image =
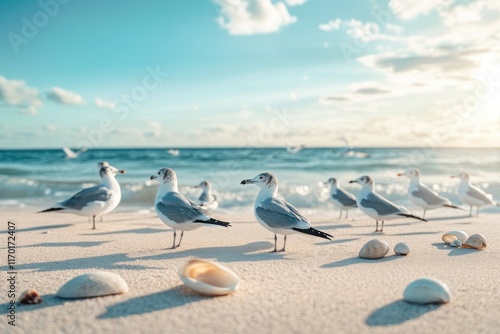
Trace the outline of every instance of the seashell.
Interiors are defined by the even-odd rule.
[[[29,289],[27,290],[26,290],[21,294],[19,298],[18,303],[23,304],[38,304],[42,303],[43,300],[40,294],[34,289]]]
[[[114,273],[101,271],[97,271],[80,275],[75,277],[66,283],[58,290],[56,295],[61,298],[69,299],[82,298],[88,298],[102,296],[125,293],[129,290],[128,286],[124,279]]]
[[[484,236],[480,234],[473,234],[463,243],[463,247],[465,248],[482,249],[486,248],[487,244],[486,240]]]
[[[442,241],[448,244],[449,244],[453,241],[458,239],[459,240],[463,243],[467,240],[468,236],[466,232],[458,230],[453,230],[455,231],[450,231],[446,233],[442,236]]]
[[[456,239],[457,240],[453,240],[450,244],[450,246],[455,247],[462,247],[463,243],[460,240]]]
[[[179,270],[179,274],[182,281],[189,288],[205,295],[214,296],[226,295],[238,290],[240,279],[233,271],[226,267],[206,260],[196,259],[192,259],[182,266]]]
[[[376,259],[384,257],[388,252],[389,250],[389,245],[387,242],[377,239],[373,239],[369,241],[361,248],[358,255],[360,258],[371,259]]]
[[[421,278],[412,282],[408,285],[404,291],[403,295],[403,299],[408,302],[413,303],[423,304],[436,303],[448,303],[451,299],[451,293],[447,285],[440,281],[435,279],[429,278]]]
[[[394,251],[396,254],[406,256],[411,250],[410,246],[407,244],[403,242],[399,242],[401,243],[396,244],[394,248]]]

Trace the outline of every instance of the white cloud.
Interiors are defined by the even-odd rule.
[[[100,108],[105,109],[112,110],[116,107],[116,103],[109,101],[103,100],[97,97],[95,99],[95,104]]]
[[[46,94],[48,98],[54,101],[62,104],[71,105],[80,105],[84,103],[84,101],[82,97],[78,94],[64,89],[59,87],[54,87],[49,90],[48,90]]]
[[[33,115],[37,113],[39,108],[43,105],[38,89],[27,86],[25,82],[18,80],[9,80],[2,76],[0,76],[0,101],[3,101],[9,105],[17,107],[19,112]]]
[[[306,0],[285,0],[288,5],[293,6],[302,5],[308,1]]]
[[[147,124],[149,125],[150,129],[150,131],[146,133],[146,136],[150,137],[159,138],[161,135],[161,127],[162,129],[161,123],[160,123],[156,121],[148,121]]]
[[[449,6],[455,0],[427,0],[423,1],[407,0],[389,0],[389,7],[394,14],[399,18],[403,20],[409,20],[422,15],[428,15],[431,11]]]
[[[274,3],[270,0],[228,0],[223,2],[219,0],[217,2],[221,7],[221,15],[218,20],[221,27],[228,30],[230,34],[237,35],[249,35],[261,33],[270,33],[279,31],[280,28],[296,22],[297,18],[290,15],[284,3],[280,2]]]
[[[321,24],[318,26],[320,30],[326,31],[326,32],[340,29],[342,20],[338,19],[332,20],[324,24]]]

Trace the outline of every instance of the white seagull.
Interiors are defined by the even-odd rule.
[[[279,251],[285,251],[287,235],[298,233],[303,233],[331,240],[333,236],[327,233],[318,230],[312,227],[308,219],[301,215],[294,206],[287,202],[277,198],[278,188],[278,181],[271,173],[262,173],[251,179],[242,180],[241,185],[250,184],[255,184],[261,188],[257,196],[254,208],[254,213],[257,220],[263,227],[274,233],[275,246],[273,252],[277,252],[277,234],[284,234],[284,243],[283,248]]]
[[[426,211],[438,208],[446,207],[456,209],[462,209],[458,207],[453,205],[452,205],[451,201],[445,197],[441,196],[435,191],[420,182],[420,171],[417,169],[410,169],[402,173],[396,174],[399,176],[406,176],[410,179],[410,183],[408,189],[408,195],[411,202],[418,206],[423,208],[424,210],[422,218],[425,218]]]
[[[345,210],[346,212],[345,218],[348,218],[348,210],[352,208],[357,208],[356,197],[338,184],[337,179],[332,177],[327,180],[324,184],[330,186],[330,198],[336,207],[340,208],[340,214],[339,218],[342,218],[342,211]]]
[[[198,185],[194,187],[197,188],[201,188],[202,192],[199,198],[198,197],[199,205],[209,211],[212,211],[218,208],[218,203],[217,198],[214,193],[212,189],[212,186],[211,182],[207,181],[203,181]]]
[[[149,178],[152,180],[157,180],[160,182],[155,201],[155,211],[162,222],[174,230],[174,235],[172,249],[180,246],[184,232],[192,230],[204,226],[216,226],[231,227],[230,223],[217,220],[209,216],[204,209],[183,195],[179,193],[176,172],[170,168],[163,168]],[[177,232],[177,230],[182,230],[178,246],[175,244]]]
[[[79,215],[92,217],[93,221],[93,229],[95,229],[95,216],[107,214],[116,208],[120,202],[121,198],[121,191],[120,186],[114,176],[119,173],[125,174],[125,170],[119,170],[112,166],[105,166],[100,169],[101,183],[99,185],[84,189],[74,195],[70,198],[60,202],[48,209],[38,212],[52,212],[71,213]]]
[[[478,215],[480,206],[491,205],[500,206],[500,203],[495,202],[492,198],[491,195],[486,193],[481,189],[471,184],[469,179],[470,177],[468,173],[464,172],[451,176],[453,178],[459,178],[460,182],[458,188],[458,196],[461,202],[470,206],[470,216],[472,216],[473,205],[477,207],[476,217]]]
[[[77,151],[75,152],[70,149],[71,148],[65,147],[62,150],[64,151],[66,155],[66,159],[73,159],[78,158],[78,156],[82,153],[86,152],[88,149],[87,147],[83,147]]]
[[[428,220],[412,215],[409,210],[401,206],[396,205],[375,192],[373,180],[368,176],[362,176],[354,180],[353,180],[348,183],[359,183],[362,187],[356,198],[357,206],[368,216],[376,220],[376,228],[375,232],[383,232],[384,221],[403,217],[412,218],[424,221]],[[380,231],[378,229],[378,223],[380,219],[382,221],[382,225]]]

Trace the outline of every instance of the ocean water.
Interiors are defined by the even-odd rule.
[[[456,204],[460,203],[456,195],[458,180],[449,177],[464,170],[471,175],[471,181],[492,195],[496,200],[500,200],[500,149],[482,149],[357,148],[350,151],[343,148],[306,148],[295,154],[290,153],[284,148],[200,148],[196,149],[180,149],[178,156],[173,156],[164,149],[92,149],[83,153],[77,159],[67,159],[63,150],[0,150],[0,210],[40,210],[68,197],[83,188],[97,184],[99,180],[96,163],[105,160],[115,167],[126,170],[127,174],[116,176],[122,188],[122,202],[116,211],[139,211],[152,210],[157,187],[156,181],[150,181],[149,177],[163,167],[171,167],[176,171],[179,181],[180,191],[194,200],[199,196],[199,190],[192,187],[203,180],[212,181],[220,203],[218,211],[227,213],[244,211],[250,212],[258,190],[257,186],[239,184],[241,180],[253,177],[262,172],[272,172],[280,183],[280,195],[299,208],[309,213],[331,213],[334,209],[328,198],[328,190],[321,184],[330,177],[336,177],[343,186],[355,194],[360,188],[356,185],[349,185],[348,181],[363,175],[370,175],[375,181],[377,191],[399,204],[414,208],[405,195],[409,180],[405,177],[397,177],[397,173],[412,167],[420,168],[423,182],[436,190]],[[490,207],[481,211],[498,212],[500,208]]]

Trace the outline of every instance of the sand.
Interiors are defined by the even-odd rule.
[[[181,248],[171,251],[172,233],[155,215],[122,212],[109,214],[93,231],[86,218],[68,214],[36,214],[25,211],[0,213],[4,232],[9,219],[16,222],[16,286],[18,293],[31,287],[43,294],[44,302],[38,305],[17,305],[15,328],[7,325],[7,318],[3,316],[0,328],[16,333],[323,333],[498,333],[500,329],[500,255],[499,244],[500,220],[498,214],[485,214],[472,218],[447,210],[428,211],[428,223],[403,219],[387,222],[384,233],[374,233],[374,223],[360,213],[347,220],[339,220],[335,211],[326,217],[311,216],[312,225],[336,236],[334,241],[300,235],[289,236],[286,253],[272,253],[273,235],[258,224],[249,211],[240,216],[216,214],[217,218],[233,222],[233,228],[202,228],[186,233]],[[214,298],[197,295],[183,286],[177,274],[178,268],[192,257],[219,261],[236,272],[242,279],[240,291],[232,295]],[[128,282],[130,290],[127,294],[79,300],[63,300],[54,296],[59,287],[74,276],[97,270],[106,270],[120,275]],[[413,305],[402,301],[403,290],[410,282],[419,277],[432,277],[446,282],[453,294],[452,302],[444,305]],[[470,234],[482,233],[490,243],[484,251],[450,248],[441,242],[442,232],[459,228]],[[375,237],[386,241],[392,246],[387,257],[377,260],[358,259],[358,252],[364,243]],[[392,247],[401,240],[412,246],[412,252],[406,257],[393,255]],[[6,277],[6,234],[2,232],[2,271]],[[4,315],[8,304],[7,289],[3,287],[0,301]]]

